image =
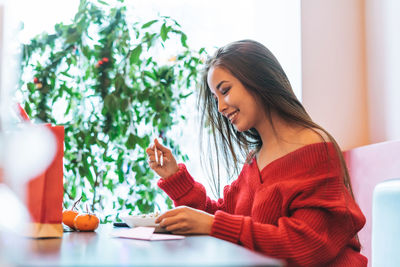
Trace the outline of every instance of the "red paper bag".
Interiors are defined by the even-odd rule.
[[[27,207],[31,217],[31,221],[28,233],[28,236],[36,238],[40,238],[61,237],[63,233],[62,220],[63,186],[63,167],[64,145],[64,126],[52,126],[46,125],[54,135],[56,139],[56,151],[54,159],[44,173],[30,180],[27,185]]]

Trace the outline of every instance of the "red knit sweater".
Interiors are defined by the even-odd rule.
[[[224,187],[224,198],[215,201],[206,196],[205,188],[201,184],[194,181],[183,164],[179,164],[180,170],[175,174],[165,179],[160,179],[158,184],[171,198],[176,206],[184,205],[203,210],[215,215],[211,232],[213,236],[239,244],[267,255],[285,260],[289,266],[367,266],[367,258],[360,254],[360,246],[355,237],[356,233],[365,225],[365,218],[358,206],[352,198],[343,183],[339,159],[332,143],[317,143],[302,147],[274,161],[259,171],[255,157],[250,164],[245,164],[238,178],[231,185]]]

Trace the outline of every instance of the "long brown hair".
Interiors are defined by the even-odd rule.
[[[322,131],[333,144],[339,157],[343,175],[343,182],[354,199],[348,171],[342,153],[335,139],[324,129],[313,121],[295,95],[288,79],[280,64],[275,57],[264,45],[252,40],[241,40],[227,45],[218,49],[214,55],[207,60],[202,77],[198,100],[201,118],[200,125],[200,145],[203,149],[204,130],[210,131],[208,143],[208,150],[213,150],[217,158],[212,158],[205,153],[201,154],[202,164],[208,158],[207,164],[210,170],[214,193],[220,198],[220,155],[223,159],[229,176],[237,175],[241,164],[250,155],[261,148],[262,144],[261,138],[255,128],[242,132],[238,132],[227,119],[218,112],[218,108],[207,82],[207,75],[211,67],[221,67],[227,70],[241,82],[247,90],[261,102],[272,125],[271,111],[275,113],[287,122],[313,130],[323,138],[317,130]]]

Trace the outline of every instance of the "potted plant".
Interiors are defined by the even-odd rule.
[[[124,211],[146,213],[153,212],[159,203],[155,198],[159,194],[163,195],[167,206],[171,208],[171,202],[155,185],[156,178],[146,162],[145,150],[151,142],[151,133],[154,128],[165,144],[176,149],[175,153],[186,158],[168,136],[172,126],[186,118],[177,112],[182,101],[192,93],[197,79],[202,55],[206,53],[203,49],[192,51],[187,44],[187,36],[175,20],[166,16],[160,16],[151,21],[141,22],[139,17],[127,16],[128,9],[123,0],[114,5],[101,1],[81,0],[78,10],[71,24],[67,25],[60,23],[56,25],[54,34],[42,33],[23,46],[23,52],[21,68],[22,74],[20,93],[26,110],[30,117],[48,123],[65,125],[64,180],[64,206],[69,207],[76,198],[82,196],[82,203],[89,202],[92,210],[101,211],[103,223],[114,219],[116,212]],[[175,55],[167,55],[165,51],[172,47]],[[169,60],[159,60],[170,56]]]

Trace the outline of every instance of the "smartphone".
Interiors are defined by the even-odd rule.
[[[113,222],[113,226],[116,227],[129,227],[126,223],[122,222]]]

